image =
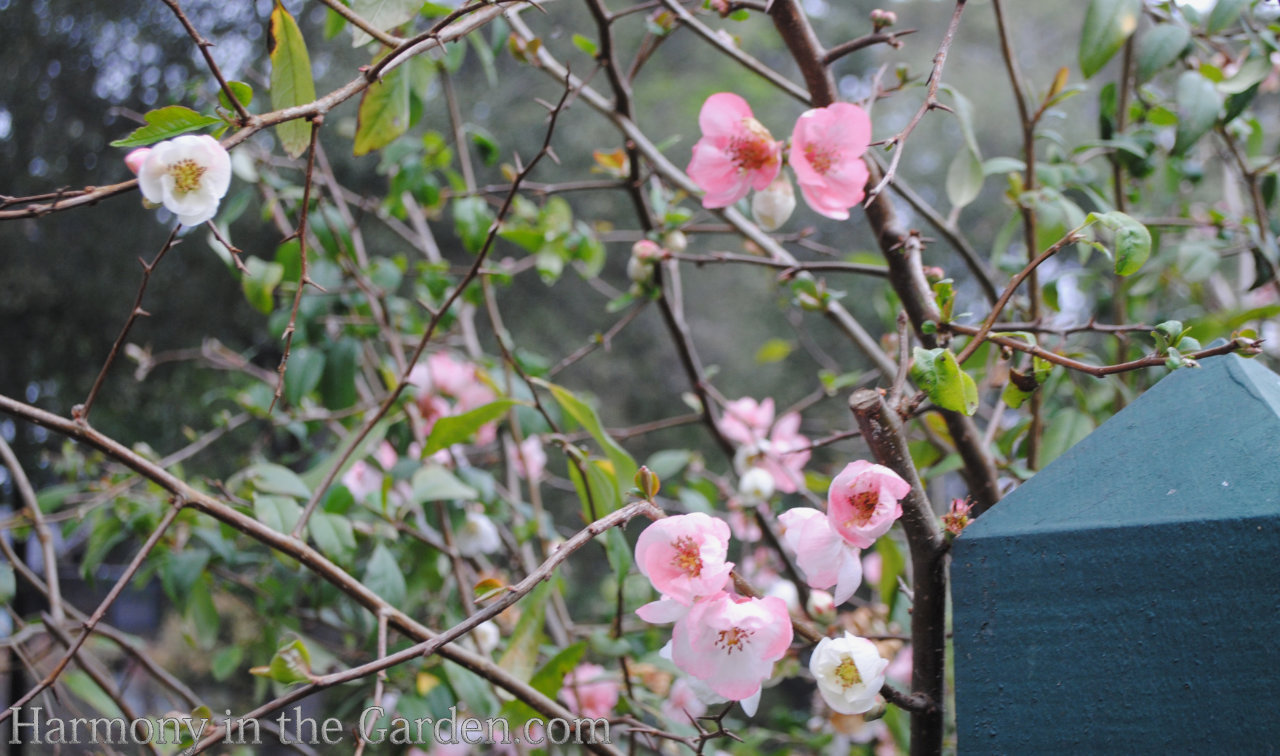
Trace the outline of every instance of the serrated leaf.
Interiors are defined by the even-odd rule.
[[[1102,69],[1137,28],[1142,6],[1142,0],[1091,0],[1087,10],[1079,47],[1079,60],[1084,77],[1089,78]]]
[[[954,208],[963,207],[973,202],[980,194],[985,173],[982,161],[969,149],[963,149],[956,154],[948,169],[945,185],[948,198]]]
[[[502,417],[512,406],[521,405],[527,406],[527,403],[512,399],[500,399],[461,414],[439,418],[432,429],[422,453],[423,457],[428,457],[438,451],[459,443],[463,443],[472,438],[481,427]]]
[[[971,377],[960,368],[954,355],[947,349],[938,348],[927,350],[916,346],[911,371],[911,378],[929,397],[938,407],[972,415],[978,407],[978,396],[976,384]]]
[[[172,105],[145,113],[143,117],[147,125],[135,129],[128,137],[111,142],[112,147],[135,147],[148,145],[186,133],[206,128],[212,125],[224,123],[220,118],[204,115],[184,106]]]
[[[1216,121],[1222,105],[1222,97],[1214,83],[1196,71],[1186,71],[1179,78],[1176,91],[1177,121],[1176,137],[1173,153],[1179,155],[1183,153],[1212,128]]]
[[[1159,24],[1144,32],[1137,43],[1136,62],[1136,76],[1139,83],[1146,81],[1178,59],[1191,41],[1191,32],[1178,24],[1169,24]]]
[[[415,499],[420,502],[474,499],[478,497],[477,491],[465,484],[445,468],[437,464],[428,464],[419,469],[413,476],[411,485]]]
[[[384,74],[380,80],[372,83],[362,95],[358,112],[357,127],[354,139],[353,154],[358,157],[380,149],[391,143],[408,129],[410,118],[410,74],[408,66],[400,66]]]
[[[378,544],[366,567],[362,581],[368,588],[393,606],[402,606],[405,600],[407,590],[404,576],[397,561],[384,544]]]
[[[270,19],[269,42],[269,54],[272,64],[270,87],[272,107],[277,110],[311,103],[317,98],[306,43],[296,22],[280,2],[276,0]],[[277,125],[276,132],[283,148],[288,155],[295,158],[305,152],[310,142],[311,125],[307,120],[295,119]]]
[[[793,345],[788,341],[781,339],[770,339],[763,344],[757,351],[755,355],[755,362],[758,364],[767,364],[779,362],[786,359],[793,349]]]

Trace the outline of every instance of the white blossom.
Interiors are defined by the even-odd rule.
[[[469,511],[462,526],[456,531],[454,541],[458,552],[464,556],[473,557],[498,551],[502,547],[501,539],[496,526],[491,519],[481,512]]]
[[[861,714],[875,707],[877,695],[884,683],[885,671],[889,662],[881,657],[874,643],[846,632],[843,638],[823,638],[814,650],[809,665],[823,699],[835,711],[842,714]]]
[[[231,162],[228,152],[213,137],[206,135],[185,135],[153,145],[145,155],[138,171],[139,186],[145,199],[152,203],[163,204],[165,208],[174,213],[183,225],[194,226],[209,220],[216,214],[220,201],[228,190],[231,177]],[[136,152],[130,154],[130,168],[137,162]]]

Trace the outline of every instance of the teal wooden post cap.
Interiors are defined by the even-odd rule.
[[[980,517],[953,542],[951,565],[958,749],[961,754],[1144,753],[1272,753],[1280,751],[1280,377],[1259,363],[1230,355],[1175,371]]]

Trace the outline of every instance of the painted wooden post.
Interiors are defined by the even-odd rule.
[[[953,542],[951,565],[958,749],[961,754],[1054,754],[1280,753],[1280,377],[1259,363],[1232,355],[1206,360],[1200,369],[1178,369],[983,515]]]

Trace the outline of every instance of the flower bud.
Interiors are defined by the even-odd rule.
[[[142,167],[151,151],[151,148],[143,147],[131,151],[125,156],[124,161],[132,173],[136,176],[141,171]]]
[[[644,495],[646,500],[651,500],[658,494],[661,484],[659,476],[646,466],[642,466],[637,472],[634,479],[636,485]]]
[[[878,31],[882,29],[895,24],[897,20],[896,13],[880,9],[875,9],[870,13],[870,18],[873,24],[874,29]]]
[[[806,604],[806,610],[809,616],[817,620],[827,622],[834,621],[836,614],[836,607],[833,596],[825,590],[812,589]]]
[[[663,249],[655,242],[648,239],[641,239],[634,244],[631,251],[631,256],[628,262],[627,271],[629,279],[636,283],[643,284],[647,283],[652,279],[655,262],[662,257]]]
[[[684,252],[687,247],[687,239],[685,234],[681,231],[677,229],[671,231],[664,235],[662,245],[665,249],[677,254]]]
[[[794,191],[786,174],[781,173],[763,190],[755,193],[752,200],[752,214],[757,224],[765,231],[774,231],[785,223],[794,210],[796,203]]]

